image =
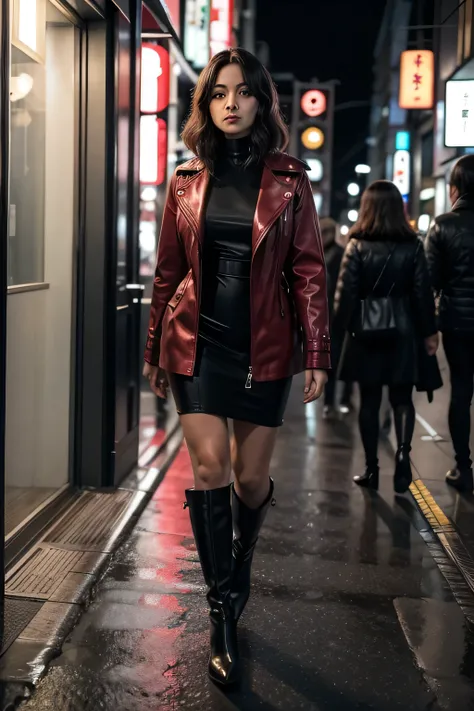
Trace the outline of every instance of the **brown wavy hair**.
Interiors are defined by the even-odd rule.
[[[407,218],[404,202],[398,189],[392,182],[385,180],[376,180],[364,192],[362,196],[358,220],[349,233],[349,238],[364,239],[375,241],[389,240],[394,241],[404,241],[416,239],[417,235],[412,229]]]
[[[239,64],[250,92],[258,100],[258,110],[250,136],[251,147],[249,163],[259,162],[270,152],[286,149],[289,141],[289,134],[280,109],[277,91],[269,72],[253,54],[240,48],[221,51],[215,55],[201,73],[193,94],[191,110],[182,132],[182,138],[186,146],[205,163],[206,167],[212,171],[216,159],[225,136],[213,123],[209,109],[212,93],[221,69],[231,63]]]

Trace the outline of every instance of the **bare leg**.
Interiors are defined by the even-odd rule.
[[[181,416],[181,423],[185,440],[190,454],[195,480],[195,489],[200,490],[215,489],[226,486],[230,483],[230,476],[231,470],[229,437],[227,421],[215,416],[204,414],[191,414]]]
[[[234,421],[234,436],[232,444],[232,462],[235,475],[235,489],[238,496],[248,507],[256,509],[264,502],[268,495],[270,486],[269,481],[269,469],[277,434],[277,428],[268,428],[241,421]]]

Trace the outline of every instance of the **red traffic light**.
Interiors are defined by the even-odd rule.
[[[315,117],[319,116],[325,112],[327,107],[327,101],[326,96],[322,91],[314,89],[305,92],[301,98],[301,108],[305,114],[311,117]]]

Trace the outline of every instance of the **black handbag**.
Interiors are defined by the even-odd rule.
[[[393,254],[393,248],[389,254],[381,271],[371,291],[373,292],[360,301],[359,317],[359,322],[354,334],[357,338],[366,342],[387,342],[395,339],[398,334],[393,298],[391,294],[396,281],[393,282],[387,296],[374,296],[374,292],[380,281]]]

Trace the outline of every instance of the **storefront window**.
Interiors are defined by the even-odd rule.
[[[10,224],[8,262],[8,278],[6,438],[5,470],[6,474],[6,535],[10,536],[35,509],[69,483],[72,323],[74,258],[76,162],[78,87],[76,68],[79,30],[70,23],[56,6],[46,0],[14,0],[11,81]]]
[[[13,4],[13,34],[10,100],[11,104],[11,143],[10,206],[8,266],[8,286],[44,282],[45,196],[46,95],[47,90],[45,46],[46,38],[46,11],[49,15],[54,8],[43,0],[15,0]]]

